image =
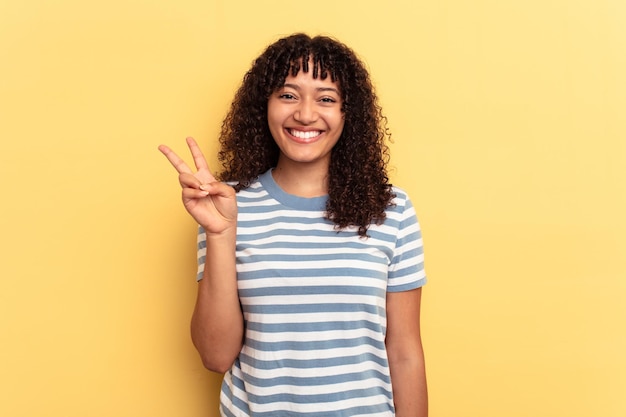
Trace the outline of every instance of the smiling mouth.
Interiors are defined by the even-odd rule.
[[[309,140],[318,137],[323,132],[321,131],[316,130],[312,131],[303,131],[292,129],[287,129],[288,133],[293,136],[300,139]]]

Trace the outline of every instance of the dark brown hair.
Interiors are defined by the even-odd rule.
[[[382,113],[368,73],[363,64],[349,47],[331,38],[323,36],[310,37],[304,34],[295,34],[279,40],[272,44],[258,57],[245,75],[222,125],[220,137],[221,148],[218,156],[223,168],[219,180],[236,182],[235,190],[247,187],[254,179],[278,163],[279,150],[270,133],[267,118],[267,106],[269,97],[284,84],[286,77],[291,73],[294,77],[299,71],[312,72],[313,77],[324,79],[330,76],[331,80],[339,84],[343,101],[342,110],[346,121],[340,138],[332,150],[329,171],[326,217],[340,228],[356,225],[360,236],[366,236],[369,224],[382,222],[385,218],[385,211],[394,196],[386,169],[390,153],[385,141],[390,136],[386,127],[386,119]],[[309,59],[314,64],[309,69]]]

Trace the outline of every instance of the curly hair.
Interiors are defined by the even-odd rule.
[[[391,205],[394,194],[386,171],[390,153],[385,141],[390,137],[382,111],[366,68],[353,51],[345,45],[331,38],[323,36],[312,37],[299,33],[281,39],[272,44],[258,57],[245,75],[222,125],[219,141],[221,146],[218,157],[223,169],[218,176],[220,180],[234,182],[237,191],[247,187],[261,174],[277,165],[279,150],[270,132],[267,118],[268,100],[275,91],[282,87],[288,74],[295,76],[301,71],[307,73],[312,70],[312,77],[324,79],[330,76],[332,81],[339,84],[343,102],[344,126],[341,136],[331,152],[328,180],[328,198],[325,216],[339,229],[354,226],[361,237],[366,237],[368,228],[372,223],[379,224],[384,221],[386,208]],[[309,59],[313,65],[309,69]]]

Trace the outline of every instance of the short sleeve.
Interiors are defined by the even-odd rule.
[[[197,259],[198,267],[196,279],[199,281],[201,280],[203,276],[206,259],[206,235],[205,231],[202,226],[199,226],[197,240]]]
[[[392,210],[397,218],[397,237],[392,260],[389,267],[387,291],[392,292],[406,291],[418,288],[422,286],[426,283],[426,275],[424,265],[424,255],[421,229],[416,214],[415,210],[407,194],[401,190],[395,189],[396,194],[395,205]]]

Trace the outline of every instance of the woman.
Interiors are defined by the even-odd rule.
[[[185,207],[199,224],[198,271],[198,294],[191,325],[192,339],[207,369],[224,373],[220,409],[223,416],[365,416],[427,416],[427,400],[424,360],[419,323],[421,288],[425,283],[421,235],[413,207],[406,193],[388,183],[385,121],[365,67],[348,46],[330,38],[295,34],[272,43],[256,60],[246,74],[222,126],[219,157],[224,169],[214,177],[194,139],[187,139],[195,164],[195,172],[166,145],[159,148],[178,172]]]

